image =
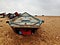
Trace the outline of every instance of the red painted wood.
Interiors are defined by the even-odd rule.
[[[32,34],[31,30],[26,31],[23,29],[19,30],[21,31],[23,35],[31,35]]]

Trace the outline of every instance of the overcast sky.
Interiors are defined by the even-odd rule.
[[[12,12],[12,13],[16,12],[16,11],[20,13],[21,11],[21,13],[26,12],[27,12],[33,15],[49,15],[47,16],[52,15],[50,16],[54,15],[52,16],[58,16],[56,15],[60,16],[60,0],[0,0],[0,14],[2,12],[6,12],[7,13]]]

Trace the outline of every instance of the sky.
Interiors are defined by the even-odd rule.
[[[4,12],[9,13],[19,12],[20,13],[27,12],[32,15],[39,15],[52,16],[60,16],[60,0],[0,0],[0,13]]]

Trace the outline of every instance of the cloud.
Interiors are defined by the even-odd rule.
[[[49,15],[47,16],[51,15],[55,16],[54,15],[58,16],[56,15],[60,16],[60,0],[1,0],[0,3],[0,12],[4,12],[9,13],[7,12],[12,12],[12,13],[16,11],[19,12],[27,12],[33,15]]]

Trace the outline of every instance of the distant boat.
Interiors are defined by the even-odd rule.
[[[0,18],[4,18],[5,17],[5,13],[1,13],[0,16]]]

